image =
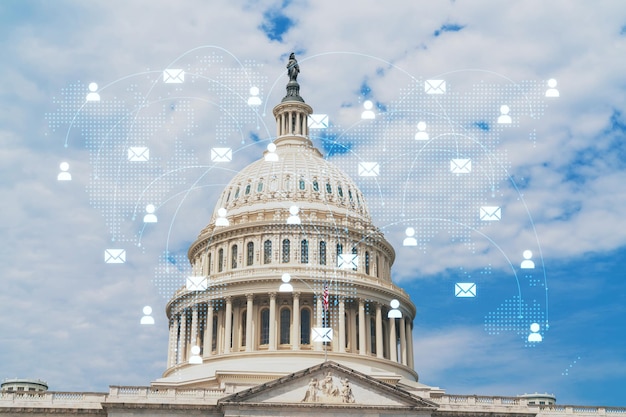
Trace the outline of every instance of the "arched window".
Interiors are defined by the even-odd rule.
[[[311,318],[311,311],[307,308],[301,309],[300,330],[300,343],[303,345],[310,345]]]
[[[370,318],[370,342],[371,340],[370,347],[370,353],[374,354],[377,353],[376,350],[376,327],[375,320],[374,318]]]
[[[269,239],[264,242],[264,264],[268,264],[271,263],[272,255],[272,243]]]
[[[230,198],[231,194],[231,193],[230,189],[228,193],[225,201],[228,202]]]
[[[260,319],[261,324],[260,331],[260,339],[259,341],[260,345],[265,345],[269,344],[269,324],[270,326],[269,319],[270,314],[269,312],[269,308],[263,308],[260,313],[261,321]]]
[[[313,188],[314,191],[317,192],[319,191],[319,185],[317,180],[314,180],[312,184]]]
[[[338,243],[336,246],[336,259],[335,266],[338,266],[339,264],[340,255],[343,253],[343,248],[341,243]]]
[[[305,181],[304,179],[300,179],[299,182],[299,189],[301,190],[305,190]]]
[[[357,249],[358,248],[354,247],[352,249],[352,255],[357,255]],[[352,270],[356,271],[357,269],[357,267],[353,267]],[[357,260],[356,265],[358,265],[358,261]]]
[[[239,195],[240,190],[239,186],[236,190],[234,197],[234,199],[237,199]]]
[[[251,188],[251,184],[247,184],[245,190],[245,195],[249,195],[250,193]]]
[[[285,307],[280,310],[280,344],[290,344],[291,322],[291,312],[289,308]]]
[[[289,263],[290,259],[290,242],[287,238],[282,241],[282,263]]]
[[[338,191],[339,197],[343,198],[343,194],[342,187],[340,186],[338,186]]]
[[[212,344],[211,349],[212,351],[216,351],[217,347],[218,325],[218,317],[216,313],[213,317],[212,338]],[[211,307],[208,308],[212,308],[212,305]]]
[[[301,241],[301,251],[300,262],[303,263],[308,263],[308,241],[305,239]]]
[[[246,342],[247,336],[247,310],[243,310],[241,314],[241,346],[244,347],[246,346],[247,340]]]
[[[376,261],[375,259],[376,265],[375,263],[376,271],[376,277],[379,278],[380,276],[379,260],[379,256],[377,254],[376,256]]]
[[[257,188],[257,192],[262,192],[263,188],[263,183],[261,180],[258,184]]]
[[[237,263],[238,249],[237,245],[233,245],[231,248],[231,267],[232,269],[236,269],[237,267]]]
[[[218,252],[218,272],[222,272],[223,268],[224,254],[223,248],[220,248]]]
[[[319,244],[319,259],[320,265],[326,265],[326,242],[324,241],[320,241]]]
[[[360,329],[359,320],[359,316],[358,313],[355,317],[355,321],[356,339],[355,337],[356,345],[355,352],[360,350]]]
[[[365,272],[368,276],[370,273],[370,266],[369,264],[370,260],[370,256],[368,251],[366,251],[365,254]]]
[[[332,188],[330,183],[326,183],[326,192],[330,194],[331,192],[332,194]]]
[[[210,251],[208,254],[208,274],[210,275],[212,271],[212,254]]]
[[[252,242],[248,242],[247,245],[246,261],[246,265],[249,266],[253,265],[254,253],[254,243]]]

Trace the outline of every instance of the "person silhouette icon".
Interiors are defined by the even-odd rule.
[[[410,227],[408,227],[405,231],[406,236],[407,236],[403,241],[403,246],[417,246],[417,240],[414,238],[415,232],[414,228]]]
[[[148,213],[144,216],[143,221],[145,223],[156,223],[158,219],[156,218],[158,217],[154,214],[155,208],[155,206],[149,203],[146,207],[146,212]]]
[[[366,100],[363,104],[363,105],[365,109],[362,113],[361,116],[362,119],[375,119],[375,114],[371,109],[373,108],[373,104],[371,100]]]
[[[57,175],[57,180],[60,181],[71,181],[72,177],[70,173],[68,172],[69,168],[69,164],[67,162],[63,162],[60,164],[60,168],[61,172]]]
[[[535,268],[535,264],[532,260],[532,251],[526,249],[523,253],[524,260],[520,263],[520,268],[525,269],[533,269]]]
[[[290,215],[287,220],[287,224],[301,224],[301,221],[298,215],[299,211],[298,207],[294,205],[292,205],[289,209]]]
[[[189,364],[202,364],[202,357],[199,355],[201,350],[199,346],[192,346],[191,349],[191,355],[189,359]]]
[[[424,130],[426,130],[426,123],[422,121],[419,121],[417,125],[418,132],[415,135],[415,140],[426,140],[430,139],[428,133]]]
[[[100,101],[100,96],[97,92],[98,86],[98,84],[94,82],[91,82],[88,87],[90,92],[87,94],[86,99],[87,101],[92,102]]]
[[[262,100],[258,97],[259,93],[259,88],[255,86],[254,86],[249,89],[250,96],[247,102],[249,106],[258,106],[262,104]]]
[[[227,212],[226,209],[222,207],[223,208],[218,209],[218,217],[216,220],[215,225],[218,226],[229,226],[229,221],[226,217]]]
[[[264,160],[270,162],[277,162],[279,159],[277,154],[275,153],[276,149],[276,145],[273,143],[269,143],[267,146],[267,151],[264,156]]]
[[[556,89],[557,83],[556,79],[549,79],[547,83],[549,88],[547,89],[545,93],[545,97],[548,97],[555,98],[560,96],[558,89]]]
[[[538,333],[540,329],[540,325],[537,323],[532,323],[530,326],[531,333],[528,336],[527,341],[530,342],[540,342],[542,341],[542,337],[540,333]]]
[[[143,306],[143,313],[144,315],[141,319],[140,324],[143,325],[153,325],[155,324],[154,319],[151,315],[153,309],[149,306],[145,306],[144,308]]]
[[[289,273],[283,273],[281,279],[283,283],[282,283],[279,288],[279,292],[293,292],[293,287],[291,283],[290,284],[291,277]]]
[[[508,124],[512,123],[512,120],[510,115],[508,114],[510,110],[509,106],[505,105],[500,106],[500,111],[501,115],[498,118],[497,123],[500,124]]]

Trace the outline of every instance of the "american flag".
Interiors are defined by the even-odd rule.
[[[324,311],[328,311],[329,307],[329,291],[327,283],[324,287],[322,302],[323,302],[323,307]]]

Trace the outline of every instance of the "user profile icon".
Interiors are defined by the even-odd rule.
[[[301,222],[300,218],[298,214],[299,213],[299,209],[297,206],[293,205],[289,208],[290,215],[287,220],[287,224],[301,224]]]
[[[406,237],[403,241],[403,246],[417,246],[417,241],[415,237],[414,238],[415,232],[414,228],[410,227],[407,227],[405,231]]]
[[[143,308],[143,316],[141,319],[140,324],[143,325],[153,325],[155,324],[154,319],[151,315],[152,313],[152,309],[150,306],[146,306],[144,307]]]
[[[227,213],[226,209],[222,207],[223,208],[218,209],[218,216],[215,223],[216,226],[229,226],[229,221],[226,217]]]
[[[70,173],[69,172],[69,163],[65,162],[61,162],[60,167],[60,171],[57,176],[57,180],[60,181],[71,181],[72,177]]]
[[[97,93],[98,88],[98,84],[94,82],[93,82],[88,85],[89,92],[86,97],[86,101],[93,102],[100,101],[100,96],[98,92]]]
[[[146,214],[143,219],[144,224],[145,223],[156,223],[158,219],[156,215],[154,214],[155,210],[155,206],[149,203],[146,207]]]
[[[525,250],[523,253],[524,260],[521,262],[520,267],[522,269],[533,269],[535,268],[535,264],[533,260],[532,259],[533,254],[531,250]]]
[[[498,118],[497,123],[500,124],[511,124],[512,122],[511,116],[509,115],[510,109],[508,105],[502,105],[500,108],[500,115]]]
[[[252,86],[249,91],[250,95],[247,102],[249,106],[258,106],[262,104],[262,102],[259,96],[259,88],[255,86]]]
[[[426,131],[426,124],[424,121],[420,121],[419,123],[418,121],[417,128],[418,130],[415,135],[415,140],[427,140],[429,139],[429,135]]]
[[[365,110],[362,112],[361,117],[363,119],[375,119],[375,114],[372,110],[373,106],[373,102],[369,100],[366,100],[363,104],[363,106]]]
[[[264,160],[270,162],[276,162],[280,159],[276,153],[276,145],[273,143],[269,143],[267,146],[267,151],[264,156]]]
[[[527,341],[530,342],[540,342],[542,341],[542,337],[540,333],[539,334],[540,326],[538,323],[533,323],[530,325],[530,329],[531,333],[528,336]]]
[[[548,88],[545,93],[545,97],[555,98],[560,96],[558,89],[556,88],[557,84],[557,80],[555,79],[549,79],[547,83],[548,87]]]

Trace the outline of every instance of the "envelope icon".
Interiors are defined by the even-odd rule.
[[[475,297],[476,295],[476,284],[474,283],[456,283],[455,286],[455,296],[458,297]]]
[[[329,119],[327,114],[312,114],[308,116],[307,124],[308,123],[308,128],[317,129],[328,128],[329,126]]]
[[[163,72],[163,81],[166,83],[183,83],[184,81],[184,70],[180,69],[165,69]]]
[[[189,291],[202,291],[207,290],[208,284],[208,278],[203,276],[191,276],[186,278],[186,289]]]
[[[472,168],[471,161],[471,159],[451,159],[450,166],[451,173],[462,174],[470,173]]]
[[[481,206],[480,209],[480,220],[485,221],[497,221],[501,220],[501,208],[498,206]]]
[[[211,161],[216,162],[227,162],[232,161],[232,152],[231,148],[211,148]]]
[[[333,329],[331,328],[312,328],[312,341],[315,342],[331,342],[333,338]]]
[[[104,262],[110,264],[114,264],[125,263],[126,259],[126,251],[123,249],[105,249],[104,254]]]
[[[379,164],[376,162],[360,162],[358,166],[358,172],[359,176],[372,177],[378,176],[379,174],[379,169],[380,171]]]
[[[445,80],[426,80],[425,83],[424,87],[427,94],[442,94],[446,93],[446,84]]]
[[[145,147],[128,147],[128,160],[134,162],[145,162],[149,160],[149,148]]]
[[[338,267],[342,269],[357,269],[358,265],[358,255],[352,254],[342,254],[338,255]]]

